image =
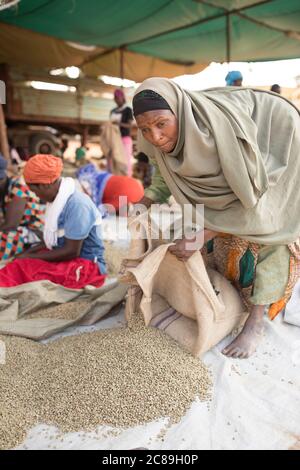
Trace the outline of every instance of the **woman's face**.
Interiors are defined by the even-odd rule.
[[[175,115],[169,110],[154,110],[152,111],[148,111],[136,117],[137,126],[141,131],[145,139],[150,143],[165,153],[169,153],[173,151],[176,145],[178,137],[178,121]]]
[[[114,96],[114,100],[118,107],[121,107],[124,103],[125,105],[125,99],[122,95],[118,95],[118,94]]]
[[[56,182],[49,184],[28,184],[29,189],[36,194],[37,197],[43,201],[49,203],[53,202],[58,192],[59,187],[59,183],[57,180]]]
[[[51,185],[41,184],[28,184],[30,191],[34,192],[37,197],[46,202],[52,202],[52,200],[49,194],[49,186]]]

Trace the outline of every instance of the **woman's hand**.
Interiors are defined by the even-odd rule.
[[[175,240],[175,245],[169,246],[169,251],[174,255],[181,261],[187,261],[195,252],[200,250],[207,241],[215,237],[218,233],[213,231],[204,229],[203,233],[199,232],[192,238],[184,238],[179,240]]]
[[[21,252],[23,253],[17,254],[13,257],[15,258],[13,259],[21,259],[30,258],[30,254],[25,252]]]
[[[41,242],[34,244],[34,245],[25,251],[22,252],[15,255],[14,254],[14,259],[18,259],[31,258],[31,254],[36,253],[46,248],[45,244],[42,242]]]
[[[170,246],[168,250],[169,250],[171,254],[175,255],[180,261],[187,261],[195,252],[200,250],[203,245],[203,239],[202,241],[198,241],[197,242],[196,237],[192,239],[182,238],[184,239],[175,240],[175,245]]]
[[[131,206],[129,210],[128,216],[131,217],[135,216],[147,211],[147,209],[149,209],[154,202],[149,198],[145,196],[141,199],[141,200]]]

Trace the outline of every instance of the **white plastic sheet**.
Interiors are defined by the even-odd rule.
[[[300,336],[298,327],[286,324],[280,316],[274,321],[265,320],[266,326],[265,336],[256,353],[247,360],[230,359],[222,355],[220,351],[232,338],[227,338],[204,356],[204,362],[211,368],[214,379],[214,388],[211,402],[207,403],[194,402],[188,412],[179,423],[168,428],[163,439],[158,435],[168,422],[163,420],[125,430],[116,430],[103,426],[99,427],[95,432],[66,434],[62,439],[57,437],[60,433],[52,426],[40,425],[29,431],[26,441],[18,448],[41,449],[55,448],[60,449],[129,449],[140,447],[159,450],[164,449],[276,449],[287,449],[300,446]],[[117,315],[111,316],[90,327],[72,328],[58,335],[59,337],[85,331],[92,331],[103,328],[119,327],[124,324],[124,315],[122,310]]]

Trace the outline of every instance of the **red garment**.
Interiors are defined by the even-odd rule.
[[[127,203],[135,203],[139,201],[144,195],[144,189],[141,182],[131,177],[120,175],[112,175],[108,180],[105,187],[103,195],[102,204],[110,204],[118,210],[120,207],[119,196],[127,196]]]
[[[106,276],[101,274],[98,265],[92,261],[81,258],[76,258],[70,261],[52,262],[31,258],[16,259],[8,264],[4,268],[0,269],[0,287],[11,287],[26,283],[43,280],[47,280],[65,287],[75,289],[80,289],[88,285],[92,285],[96,287],[102,286]]]

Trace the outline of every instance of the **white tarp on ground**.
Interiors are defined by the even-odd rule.
[[[300,448],[300,328],[286,323],[279,317],[273,322],[266,320],[266,333],[263,341],[254,355],[247,360],[228,359],[219,352],[230,339],[226,339],[212,350],[204,355],[204,362],[211,368],[214,379],[214,387],[212,400],[209,404],[195,402],[179,423],[170,427],[162,440],[160,433],[167,422],[163,420],[146,425],[116,432],[107,427],[99,427],[98,432],[66,434],[63,438],[55,439],[60,433],[53,426],[39,425],[30,431],[25,442],[17,448],[42,449],[54,448],[61,449],[131,449],[137,447],[144,447],[157,450],[170,449],[279,449]],[[56,338],[85,331],[92,331],[103,328],[119,327],[124,324],[124,314],[121,310],[119,313],[108,317],[91,327],[74,327],[46,341],[51,341]]]
[[[299,280],[294,287],[292,295],[289,301],[286,306],[285,311],[285,317],[284,317],[286,322],[300,327],[300,280]],[[299,341],[300,339],[300,333],[299,335]]]

